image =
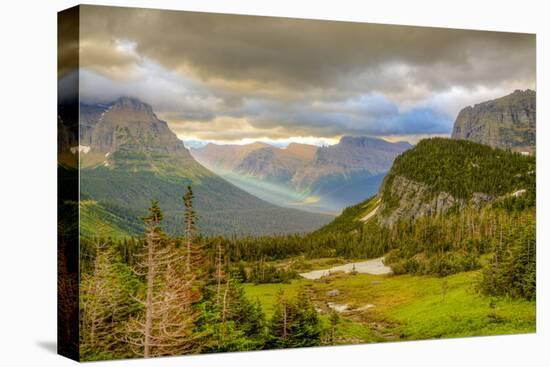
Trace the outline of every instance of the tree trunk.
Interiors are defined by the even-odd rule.
[[[191,224],[190,219],[188,219],[187,224],[187,249],[186,270],[189,274],[191,270],[191,256],[192,258],[191,249],[192,243]]]
[[[217,265],[216,273],[217,283],[216,304],[220,303],[221,288],[222,274],[222,258],[221,260],[222,254],[221,243],[218,243]]]
[[[147,286],[146,313],[145,327],[144,334],[145,339],[144,342],[144,357],[147,359],[150,355],[151,335],[152,325],[152,319],[153,296],[155,273],[155,269],[153,255],[154,248],[153,244],[153,240],[151,238],[151,234],[149,234],[148,243],[148,258],[147,265],[148,263]]]

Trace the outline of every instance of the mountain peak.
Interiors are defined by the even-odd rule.
[[[339,142],[339,144],[348,145],[353,145],[357,146],[359,145],[363,145],[366,143],[370,140],[374,140],[374,139],[366,137],[367,136],[358,136],[360,137],[354,136],[342,136]]]
[[[317,151],[317,147],[312,145],[300,143],[292,142],[284,149],[284,154],[291,155],[300,158],[307,161],[313,160]]]
[[[148,104],[135,97],[124,96],[119,98],[113,103],[112,108],[117,108],[121,109],[124,108],[128,108],[134,110],[136,110],[152,112],[152,107]]]
[[[101,105],[92,106],[86,105],[81,105],[81,120],[86,122],[86,131],[81,140],[89,143],[93,151],[113,153],[118,150],[146,152],[185,152],[183,144],[171,130],[166,122],[158,119],[150,105],[134,97],[121,97],[107,106]]]

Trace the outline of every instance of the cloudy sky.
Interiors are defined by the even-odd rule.
[[[535,88],[535,35],[520,34],[277,18],[84,6],[81,15],[81,95],[85,102],[109,102],[121,96],[135,96],[151,104],[159,117],[167,121],[181,139],[237,143],[259,140],[284,142],[299,141],[317,144],[334,143],[341,135],[367,135],[414,142],[424,136],[449,134],[458,111],[466,106],[508,94],[517,89]]]

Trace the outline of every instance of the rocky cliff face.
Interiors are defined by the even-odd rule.
[[[535,157],[525,156],[508,151],[469,141],[440,138],[423,139],[413,148],[396,158],[393,165],[384,180],[379,193],[380,202],[377,214],[378,221],[385,226],[391,226],[399,220],[416,219],[421,217],[442,215],[450,211],[458,211],[468,208],[478,210],[494,202],[525,195],[527,199],[534,200],[535,184]]]
[[[453,197],[452,195],[446,192],[437,192],[430,188],[428,185],[408,179],[402,176],[396,176],[384,184],[390,185],[388,193],[391,200],[382,200],[378,213],[380,213],[378,220],[383,226],[390,226],[401,219],[415,219],[426,216],[446,214],[451,208],[461,209],[467,206],[471,206],[477,208],[483,207],[494,199],[492,196],[482,193],[474,193],[471,198],[467,200]]]
[[[135,151],[160,152],[172,152],[185,151],[184,145],[170,129],[165,121],[159,120],[153,112],[151,106],[134,98],[122,97],[107,107],[100,113],[101,105],[94,109],[88,108],[88,113],[84,115],[83,123],[90,131],[83,136],[88,139],[92,150],[105,153],[123,149],[127,149]]]
[[[534,153],[536,136],[536,92],[532,90],[516,91],[511,94],[500,98],[464,108],[460,112],[455,122],[452,134],[452,139],[463,139],[500,148],[509,148],[516,151],[523,151]]]

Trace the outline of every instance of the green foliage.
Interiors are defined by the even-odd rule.
[[[92,200],[80,200],[80,231],[82,237],[88,238],[92,238],[98,235],[116,238],[123,238],[139,234],[142,230],[142,226],[137,224],[134,219],[114,208],[109,208]],[[101,228],[103,233],[98,234],[98,228]]]
[[[140,253],[141,253],[144,245],[142,239],[131,237],[126,237],[122,239],[109,237],[101,237],[89,238],[83,237],[80,241],[80,268],[81,274],[88,274],[92,269],[96,256],[96,248],[95,243],[100,242],[113,251],[114,256],[122,263],[131,267],[135,265]]]
[[[185,209],[184,217],[185,227],[185,233],[186,237],[191,238],[196,231],[196,214],[192,204],[194,197],[192,189],[190,185],[187,187],[187,191],[183,197],[183,201]]]
[[[375,307],[363,312],[357,311],[339,314],[339,321],[335,328],[333,345],[356,343],[366,343],[396,340],[411,340],[534,332],[536,324],[536,302],[518,298],[488,296],[476,290],[476,285],[481,275],[479,271],[457,273],[446,277],[405,275],[383,276],[365,274],[349,275],[335,274],[321,281],[313,281],[306,279],[293,280],[290,284],[277,284],[245,285],[246,292],[250,298],[258,297],[266,312],[272,309],[281,290],[287,295],[298,293],[301,288],[306,287],[314,296],[316,305],[324,305],[327,301],[358,307],[373,303]],[[323,344],[329,343],[331,310],[325,310],[320,316],[324,324]],[[327,295],[328,290],[337,289],[341,292],[337,297]]]
[[[81,359],[86,360],[99,360],[117,358],[127,358],[133,356],[133,352],[129,345],[123,341],[124,335],[124,325],[129,318],[139,314],[142,310],[141,305],[132,296],[142,291],[143,285],[127,265],[123,263],[121,258],[115,249],[110,247],[98,249],[90,272],[82,274],[80,285],[80,321],[81,325],[80,342]],[[96,244],[102,242],[97,240]]]
[[[340,215],[331,222],[315,232],[313,233],[316,235],[324,235],[338,233],[348,233],[361,230],[362,222],[358,220],[362,214],[373,208],[377,200],[377,196],[372,196],[372,197],[356,205],[345,208]]]
[[[211,279],[201,290],[202,299],[196,306],[200,312],[200,317],[197,324],[197,331],[203,335],[202,349],[204,353],[253,350],[262,349],[266,336],[265,316],[260,304],[256,302],[252,302],[247,299],[242,286],[236,279],[229,279],[223,286],[223,295],[218,298],[215,281]]]
[[[334,345],[337,329],[337,328],[340,323],[341,322],[340,317],[337,311],[331,309],[328,319],[329,319],[329,325],[328,330],[324,331],[327,337],[327,341],[325,342],[329,345]]]
[[[533,217],[529,220],[518,221],[516,224],[517,228],[509,229],[505,232],[497,234],[498,240],[494,253],[488,265],[483,272],[483,277],[480,285],[483,292],[490,295],[500,296],[505,295],[513,297],[519,297],[531,300],[536,299],[536,241],[535,222]]]
[[[244,281],[249,282],[256,284],[271,283],[286,283],[290,282],[290,280],[298,278],[298,273],[291,268],[279,267],[267,264],[263,261],[259,261],[254,263],[250,272],[247,276]]]
[[[249,207],[245,197],[230,190],[212,194],[220,186],[204,178],[194,192],[189,188],[183,199],[185,212],[179,207],[181,195],[173,177],[148,171],[135,173],[100,169],[89,171],[83,186],[90,196],[103,195],[100,201],[85,202],[84,217],[89,229],[97,224],[108,230],[102,237],[90,230],[83,233],[80,244],[81,268],[82,359],[93,360],[134,356],[134,352],[121,336],[122,330],[144,316],[143,306],[138,301],[149,288],[144,278],[131,272],[145,248],[144,240],[125,236],[144,228],[133,224],[134,218],[144,216],[145,197],[157,197],[144,221],[152,223],[159,240],[158,252],[173,248],[184,259],[189,238],[200,258],[183,279],[190,280],[181,319],[189,323],[184,333],[191,346],[188,352],[213,352],[302,347],[343,342],[343,335],[369,341],[386,340],[369,327],[359,328],[356,323],[333,311],[320,316],[311,299],[318,300],[335,282],[342,296],[376,302],[376,309],[367,315],[379,323],[387,323],[403,339],[452,335],[470,335],[471,330],[527,330],[533,326],[530,320],[515,319],[498,307],[518,308],[529,317],[536,290],[535,263],[535,159],[463,141],[431,138],[399,157],[387,179],[381,195],[345,209],[341,215],[323,228],[308,234],[244,236],[234,230],[258,226],[254,219],[263,209]],[[399,220],[391,226],[382,226],[375,216],[365,222],[361,220],[383,201],[391,204],[393,199],[386,188],[396,174],[429,185],[435,193],[443,191],[467,200],[475,193],[486,193],[496,199],[484,208],[460,207],[441,215]],[[362,274],[334,276],[325,282],[312,283],[300,278],[292,266],[267,263],[296,256],[303,259],[324,257],[365,258],[384,256],[396,275],[382,280],[387,285],[367,286],[375,279]],[[218,218],[230,213],[231,238],[200,236],[201,228],[229,229]],[[463,306],[466,313],[455,320],[442,314]],[[162,288],[171,276],[158,272],[155,287]],[[479,289],[473,289],[474,279],[462,272],[480,273]],[[244,282],[254,283],[255,297],[246,296]],[[177,234],[185,234],[184,222],[187,226],[187,236],[175,238],[164,234],[164,227]],[[275,288],[285,288],[293,297],[272,293]],[[161,205],[167,207],[165,225],[161,228]],[[234,215],[233,205],[248,213],[241,218]],[[286,217],[271,228],[283,228],[290,218]],[[172,276],[172,289],[179,289],[179,277]],[[116,185],[101,180],[106,177],[121,183]],[[198,204],[196,216],[193,204],[195,193]],[[517,324],[504,326],[508,319]],[[338,276],[345,278],[345,283],[339,283]],[[172,310],[179,315],[179,304]],[[265,311],[272,317],[266,322]]]
[[[434,274],[440,276],[445,276],[459,272],[479,269],[482,265],[480,260],[482,256],[493,252],[498,244],[497,234],[502,231],[516,234],[525,229],[518,227],[516,223],[534,221],[534,210],[529,210],[511,213],[501,209],[486,208],[481,210],[470,209],[442,216],[420,218],[416,220],[404,220],[397,223],[391,228],[383,229],[386,234],[383,239],[393,250],[387,255],[386,260],[396,274]]]
[[[281,291],[278,296],[274,311],[269,326],[269,336],[266,344],[266,348],[285,348],[306,347],[320,345],[321,339],[322,326],[317,312],[306,292],[303,290],[293,299],[287,299]]]

